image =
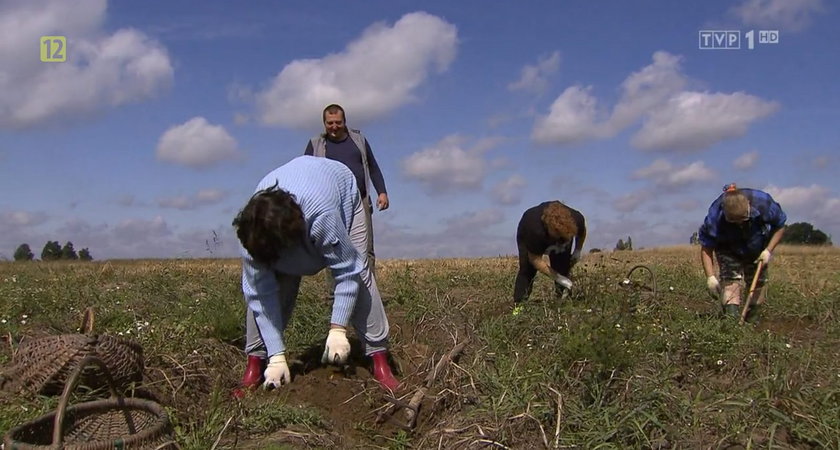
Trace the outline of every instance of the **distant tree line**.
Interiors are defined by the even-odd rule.
[[[784,244],[813,245],[833,245],[830,236],[818,229],[814,228],[812,224],[805,222],[798,222],[787,226],[780,242]]]
[[[797,222],[787,226],[780,242],[783,244],[802,245],[825,245],[829,246],[833,245],[830,236],[820,230],[815,228],[812,224],[805,222]],[[698,232],[695,231],[690,238],[690,245],[700,245]]]
[[[629,236],[628,236],[626,241],[619,239],[615,247],[616,252],[617,251],[629,251],[633,250],[633,246],[631,237]]]
[[[47,241],[42,250],[40,259],[43,261],[72,260],[90,261],[94,259],[87,247],[76,252],[73,245],[69,240],[62,247],[58,241]],[[27,243],[23,243],[14,251],[14,261],[30,261],[34,259],[34,255],[30,247]]]

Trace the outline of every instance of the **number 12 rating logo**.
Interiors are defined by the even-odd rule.
[[[40,36],[40,60],[43,62],[65,62],[67,58],[67,53],[66,36]]]

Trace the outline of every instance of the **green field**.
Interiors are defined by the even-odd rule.
[[[404,384],[397,396],[409,400],[439,360],[460,342],[468,342],[457,359],[442,366],[424,398],[414,430],[399,427],[407,421],[400,410],[387,422],[378,419],[389,405],[359,357],[349,371],[319,366],[317,356],[327,332],[330,308],[321,275],[304,279],[294,319],[286,334],[295,380],[278,392],[257,391],[238,401],[230,395],[245,367],[242,351],[243,317],[238,260],[190,260],[28,263],[0,263],[0,364],[7,367],[20,341],[48,334],[77,333],[83,309],[95,307],[95,331],[137,339],[144,347],[146,367],[141,391],[167,408],[175,425],[177,442],[183,449],[242,448],[840,448],[840,250],[781,247],[772,261],[768,303],[761,324],[740,326],[719,316],[719,306],[707,295],[697,247],[588,254],[575,269],[576,291],[568,300],[555,300],[549,279],[540,276],[523,314],[510,315],[516,260],[510,257],[450,260],[380,260],[377,275],[391,323],[393,357]],[[57,399],[4,392],[0,396],[0,432],[10,428],[55,409]],[[653,271],[634,270],[628,284],[622,282],[639,263]]]

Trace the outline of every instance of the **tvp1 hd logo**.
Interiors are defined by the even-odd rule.
[[[700,30],[698,33],[699,45],[699,49],[704,50],[738,50],[742,48],[742,36],[740,30]],[[751,50],[755,48],[756,36],[759,44],[778,44],[780,35],[778,30],[749,30],[743,34],[744,48]]]

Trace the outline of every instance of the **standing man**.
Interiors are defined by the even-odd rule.
[[[786,216],[779,204],[768,193],[755,189],[739,188],[734,183],[724,186],[724,192],[711,205],[703,224],[699,230],[699,239],[701,246],[701,261],[707,280],[707,288],[712,296],[721,300],[724,314],[740,319],[740,310],[742,286],[754,278],[758,262],[762,260],[763,266],[755,288],[758,294],[749,299],[750,307],[746,320],[752,323],[757,322],[765,296],[765,285],[768,278],[768,266],[773,252],[784,234]],[[715,275],[712,256],[714,252],[720,271],[720,282]]]
[[[279,387],[292,381],[285,355],[284,333],[295,307],[301,276],[315,274],[327,267],[336,281],[331,319],[322,362],[339,365],[346,363],[350,350],[350,345],[346,336],[346,325],[352,323],[367,355],[372,358],[374,378],[385,388],[395,390],[399,385],[388,364],[387,342],[389,326],[375,278],[369,267],[365,253],[367,235],[364,220],[364,211],[355,178],[348,168],[339,162],[308,156],[300,156],[266,175],[258,184],[256,192],[233,221],[241,245],[243,294],[247,304],[246,350],[248,363],[242,382],[244,387],[256,387],[264,377],[263,387]]]
[[[519,269],[516,277],[514,291],[514,316],[521,311],[521,304],[530,294],[535,276],[538,271],[550,277],[555,283],[555,294],[564,297],[572,286],[570,275],[572,267],[578,262],[586,237],[585,217],[579,212],[558,201],[549,201],[530,208],[524,212],[517,229],[516,238],[519,255]],[[547,253],[551,264],[546,264],[542,256]],[[574,250],[571,249],[574,240]]]
[[[389,200],[386,189],[383,175],[374,156],[369,143],[359,130],[349,129],[346,125],[346,117],[344,109],[339,104],[330,104],[323,111],[322,116],[325,132],[312,138],[308,144],[304,154],[327,158],[341,162],[349,168],[355,176],[364,208],[367,237],[367,247],[366,251],[371,270],[375,272],[375,258],[372,219],[372,204],[368,189],[372,183],[378,195],[376,202],[378,210],[386,210],[389,206]]]

